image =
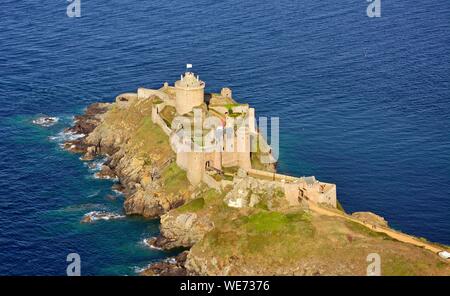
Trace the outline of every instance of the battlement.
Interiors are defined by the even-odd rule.
[[[190,72],[186,72],[183,76],[182,74],[179,80],[175,82],[175,87],[178,88],[189,89],[193,89],[204,88],[206,83],[200,80],[198,74],[196,77],[194,73]]]

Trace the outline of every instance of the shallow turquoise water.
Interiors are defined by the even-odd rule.
[[[111,190],[112,181],[95,179],[94,175],[95,171],[79,160],[79,156],[65,152],[58,146],[62,141],[60,130],[71,123],[70,116],[62,116],[62,122],[48,129],[34,126],[29,116],[15,116],[1,121],[2,126],[14,131],[2,139],[2,147],[8,148],[2,152],[3,163],[1,187],[2,203],[2,228],[0,261],[2,273],[21,274],[65,274],[67,254],[74,252],[81,255],[81,274],[106,274],[119,275],[134,274],[141,268],[153,261],[171,255],[170,252],[151,250],[143,243],[143,239],[158,234],[159,220],[146,220],[136,217],[106,221],[98,221],[86,224],[80,222],[84,214],[95,210],[122,214],[123,196]]]

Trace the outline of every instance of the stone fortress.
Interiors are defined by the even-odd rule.
[[[128,104],[131,100],[153,100],[152,109],[152,121],[161,127],[170,139],[171,145],[176,154],[176,162],[179,167],[186,171],[187,177],[190,183],[195,186],[202,182],[219,191],[228,185],[233,186],[233,179],[245,176],[251,177],[262,182],[267,182],[284,189],[284,194],[290,205],[298,205],[304,200],[327,205],[333,207],[337,207],[336,190],[336,185],[319,181],[312,177],[296,177],[275,173],[276,160],[273,156],[272,150],[256,126],[255,109],[246,104],[240,104],[234,100],[231,89],[223,87],[220,93],[205,93],[205,82],[191,72],[186,72],[171,87],[166,81],[160,89],[139,88],[136,93],[127,93],[117,96],[116,101],[119,106]]]

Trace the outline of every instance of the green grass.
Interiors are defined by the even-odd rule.
[[[224,173],[224,174],[235,175],[237,172],[239,168],[236,166],[232,166],[234,167],[223,167],[222,169]]]
[[[285,197],[285,193],[284,193],[283,189],[277,187],[275,190],[275,196],[281,198],[281,197]]]
[[[232,112],[232,109],[229,109],[229,117],[236,118],[242,115],[242,113],[236,113]]]
[[[215,190],[210,188],[205,192],[202,195],[206,203],[210,203],[215,201],[220,197],[221,197],[220,193]]]
[[[211,205],[216,203],[218,202],[222,202],[223,195],[215,190],[210,188],[209,188],[205,190],[207,191],[202,192],[198,197],[192,200],[178,208],[177,207],[177,211],[181,213],[190,212],[197,212],[205,208],[205,206]]]
[[[161,145],[165,145],[170,149],[170,144],[169,144],[167,135],[163,132],[161,128],[153,123],[149,117],[145,117],[142,121],[141,125],[137,128],[135,133],[132,139],[132,143],[140,144],[143,143],[141,149],[141,153],[145,153],[154,152],[156,147],[155,146],[159,145],[161,146],[157,148],[162,148]]]
[[[411,260],[407,260],[399,256],[394,256],[386,260],[382,260],[381,271],[381,275],[390,276],[412,276],[416,275],[416,270],[420,271],[416,263],[412,262]]]
[[[254,234],[267,234],[282,233],[287,235],[290,234],[297,234],[303,232],[309,232],[311,229],[311,224],[309,215],[304,212],[292,213],[287,214],[276,212],[261,211],[248,217],[243,217],[244,225],[247,231]]]
[[[199,211],[203,209],[205,205],[205,201],[204,198],[197,198],[185,204],[177,209],[177,211],[181,213],[190,212],[195,212]]]
[[[449,264],[441,261],[440,261],[436,263],[436,267],[440,269],[447,267],[447,264]]]
[[[163,110],[159,113],[161,117],[164,121],[168,127],[171,127],[172,122],[176,114],[176,111],[174,107],[172,106],[167,106],[163,108]]]
[[[223,176],[223,180],[229,181],[233,181],[234,177],[233,179],[233,176],[227,174]]]
[[[274,212],[261,212],[248,217],[246,227],[249,231],[256,233],[267,233],[279,231],[284,228],[289,221],[285,215],[280,213]]]
[[[186,175],[186,174],[187,173],[177,166],[175,162],[169,165],[162,173],[162,177],[164,181],[164,188],[166,192],[168,192],[175,193],[180,191],[180,189],[183,189],[189,186],[189,182]]]
[[[367,227],[356,222],[352,221],[345,221],[345,225],[351,230],[358,233],[371,237],[382,238],[388,240],[396,240],[384,233],[374,231]]]
[[[149,155],[154,154],[161,156],[161,159],[168,159],[173,153],[169,143],[169,139],[162,129],[151,121],[152,104],[151,100],[142,100],[131,103],[127,109],[119,108],[115,105],[106,113],[104,121],[99,128],[110,133],[115,133],[123,135],[123,139],[124,147],[128,153],[132,153],[142,159],[146,159]]]
[[[163,99],[162,101],[159,97],[155,97],[152,101],[153,104],[156,105],[163,103]]]
[[[337,209],[345,213],[345,210],[340,202],[337,200]]]
[[[208,245],[210,249],[214,249],[214,254],[222,258],[230,256],[238,251],[240,255],[246,254],[246,256],[271,256],[275,251],[279,257],[288,260],[303,242],[313,239],[314,231],[309,214],[302,212],[291,213],[287,214],[278,212],[272,212],[254,209],[252,214],[234,219],[227,220],[227,224],[222,223],[206,235],[203,242]]]

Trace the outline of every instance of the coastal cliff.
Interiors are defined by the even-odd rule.
[[[95,104],[87,108],[86,113],[75,118],[75,124],[69,131],[84,134],[84,137],[66,143],[65,147],[72,152],[83,153],[82,160],[90,160],[99,156],[106,156],[107,159],[97,177],[111,179],[117,177],[120,181],[120,190],[124,192],[127,197],[124,206],[126,215],[140,215],[147,218],[156,218],[170,210],[184,203],[195,190],[188,182],[184,172],[173,163],[174,154],[171,149],[167,138],[158,127],[150,121],[152,101],[147,101],[138,101],[127,108],[119,107],[116,103],[110,104]]]
[[[79,138],[65,143],[65,148],[75,153],[82,153],[82,160],[91,160],[97,157],[106,157],[106,161],[97,176],[104,178],[117,178],[119,183],[114,186],[125,193],[124,211],[128,215],[140,215],[146,218],[161,218],[161,232],[158,237],[149,239],[149,243],[157,248],[170,249],[178,247],[190,248],[189,252],[184,253],[171,261],[154,264],[142,273],[148,275],[194,274],[199,275],[365,275],[367,270],[367,255],[375,252],[382,257],[382,275],[450,275],[450,265],[428,250],[395,239],[364,226],[365,222],[387,228],[386,221],[371,213],[354,214],[354,220],[344,218],[342,212],[336,209],[326,209],[337,215],[325,215],[311,209],[308,203],[291,206],[276,183],[253,178],[238,171],[233,180],[219,191],[210,188],[202,183],[196,186],[190,184],[184,171],[176,165],[168,137],[151,119],[152,108],[155,98],[145,100],[134,100],[128,104],[110,103],[95,104],[88,107],[83,115],[75,117],[75,125],[67,130],[72,133],[81,134]]]

